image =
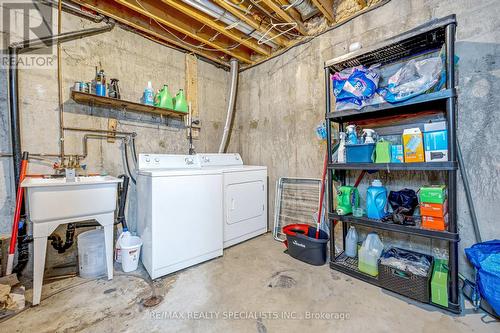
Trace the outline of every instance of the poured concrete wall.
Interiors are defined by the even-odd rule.
[[[460,60],[458,68],[458,133],[467,167],[483,239],[500,238],[500,233],[495,225],[500,212],[500,207],[497,203],[500,199],[499,167],[500,151],[496,143],[500,121],[497,107],[500,101],[498,83],[500,72],[500,25],[497,18],[500,13],[497,1],[450,1],[395,0],[369,13],[363,15],[315,39],[263,64],[241,73],[234,129],[231,138],[231,149],[240,152],[247,163],[267,165],[269,169],[269,185],[270,193],[269,225],[273,224],[275,184],[279,177],[320,177],[324,148],[315,136],[315,127],[324,118],[325,100],[323,63],[327,60],[347,53],[349,44],[359,41],[365,47],[424,23],[431,19],[456,14],[458,22],[456,47]],[[464,261],[463,248],[472,245],[475,241],[461,179],[459,176],[458,221],[461,236],[460,257]],[[401,176],[391,175],[378,176],[390,187],[417,186],[419,182],[435,182],[440,180],[437,175],[422,176],[412,173]],[[438,245],[419,241],[421,246],[427,247],[435,253]],[[362,186],[360,190],[364,197],[366,187]]]
[[[118,131],[137,132],[137,153],[171,153],[188,154],[188,142],[183,124],[178,120],[108,109],[77,104],[70,99],[70,88],[76,80],[91,81],[95,72],[95,66],[102,65],[109,79],[118,77],[123,99],[138,101],[149,79],[153,82],[153,88],[158,89],[166,82],[173,94],[185,86],[185,54],[161,45],[116,26],[112,32],[63,44],[62,58],[65,114],[64,118],[65,126],[107,129],[109,118],[118,119]],[[58,109],[57,72],[55,67],[51,69],[19,70],[19,103],[20,107],[23,149],[33,153],[58,153],[59,126]],[[198,61],[198,98],[200,117],[203,127],[199,141],[195,139],[195,147],[200,152],[213,152],[217,149],[223,127],[229,78],[228,72],[203,61]],[[90,172],[104,172],[115,176],[124,173],[121,142],[109,143],[105,140],[90,140],[89,145],[89,156],[84,162]],[[14,206],[12,158],[0,157],[0,233],[10,233]],[[0,72],[0,153],[11,153],[7,87],[7,73],[3,68]],[[63,17],[63,31],[72,31],[99,25],[65,13]],[[66,154],[82,153],[82,138],[84,133],[66,132]],[[32,161],[29,169],[30,173],[52,173],[51,161],[42,162]],[[135,223],[135,186],[130,186],[129,220],[133,230]],[[48,258],[58,257],[55,253],[49,252]],[[64,232],[59,230],[61,237]]]

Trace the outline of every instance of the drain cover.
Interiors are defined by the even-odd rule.
[[[153,307],[157,305],[163,301],[163,297],[162,296],[158,296],[154,295],[150,297],[142,300],[141,302],[143,306],[148,307]]]

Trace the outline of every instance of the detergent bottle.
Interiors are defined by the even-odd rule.
[[[167,85],[164,85],[162,89],[158,92],[155,98],[155,106],[163,108],[172,109],[174,109],[173,100],[173,99],[172,95],[171,95]]]
[[[349,125],[346,127],[347,131],[347,144],[358,144],[358,140],[356,130],[356,125]]]
[[[183,89],[180,89],[175,98],[174,110],[183,112],[187,113],[188,111],[188,105]]]
[[[366,198],[367,206],[367,217],[373,219],[382,219],[386,215],[387,211],[387,189],[383,186],[381,180],[375,179],[377,180],[373,180],[372,184],[367,190],[367,200]]]
[[[354,259],[357,255],[358,235],[356,230],[354,226],[350,226],[350,227],[345,239],[345,255]]]
[[[376,277],[378,274],[378,260],[382,253],[384,246],[377,233],[373,232],[368,234],[361,247],[358,254],[358,269],[362,272],[370,275]]]
[[[345,147],[346,141],[346,133],[342,132],[339,133],[340,140],[339,147],[337,152],[338,156],[337,161],[339,163],[346,163],[346,151]]]
[[[150,105],[154,105],[154,92],[152,86],[152,82],[150,81],[149,80],[147,86],[145,89],[143,95],[143,99],[142,97],[143,104]]]

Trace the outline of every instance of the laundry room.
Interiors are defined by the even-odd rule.
[[[500,332],[500,235],[496,220],[500,213],[500,150],[494,140],[499,127],[499,7],[497,1],[405,0],[0,0],[1,31],[0,96],[0,332],[298,332],[321,331]]]

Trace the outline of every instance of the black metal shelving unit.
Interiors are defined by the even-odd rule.
[[[369,228],[446,241],[449,248],[449,306],[446,308],[430,303],[435,306],[456,313],[461,313],[459,300],[458,257],[459,235],[457,231],[457,151],[456,128],[456,98],[454,65],[456,21],[455,15],[440,18],[370,47],[358,50],[325,62],[326,112],[325,116],[326,120],[328,151],[328,186],[327,190],[328,218],[332,224],[330,242],[330,267],[366,282],[379,286],[378,279],[360,272],[357,267],[357,259],[347,258],[343,252],[336,254],[333,221],[342,222],[343,240],[347,233],[347,224],[354,224]],[[355,217],[351,215],[336,215],[333,200],[334,195],[333,182],[335,175],[342,185],[346,184],[347,170],[414,171],[439,171],[447,173],[448,201],[448,216],[449,222],[447,231],[438,231],[383,222],[363,217]],[[448,162],[412,163],[354,163],[336,164],[332,159],[332,136],[331,129],[332,123],[337,123],[340,131],[344,130],[345,123],[400,115],[416,114],[430,110],[439,110],[445,112],[448,126],[449,158]],[[436,51],[444,46],[446,53],[446,89],[437,92],[421,95],[397,104],[384,103],[365,107],[360,110],[331,111],[332,92],[330,75],[352,66],[380,64],[384,65]]]

